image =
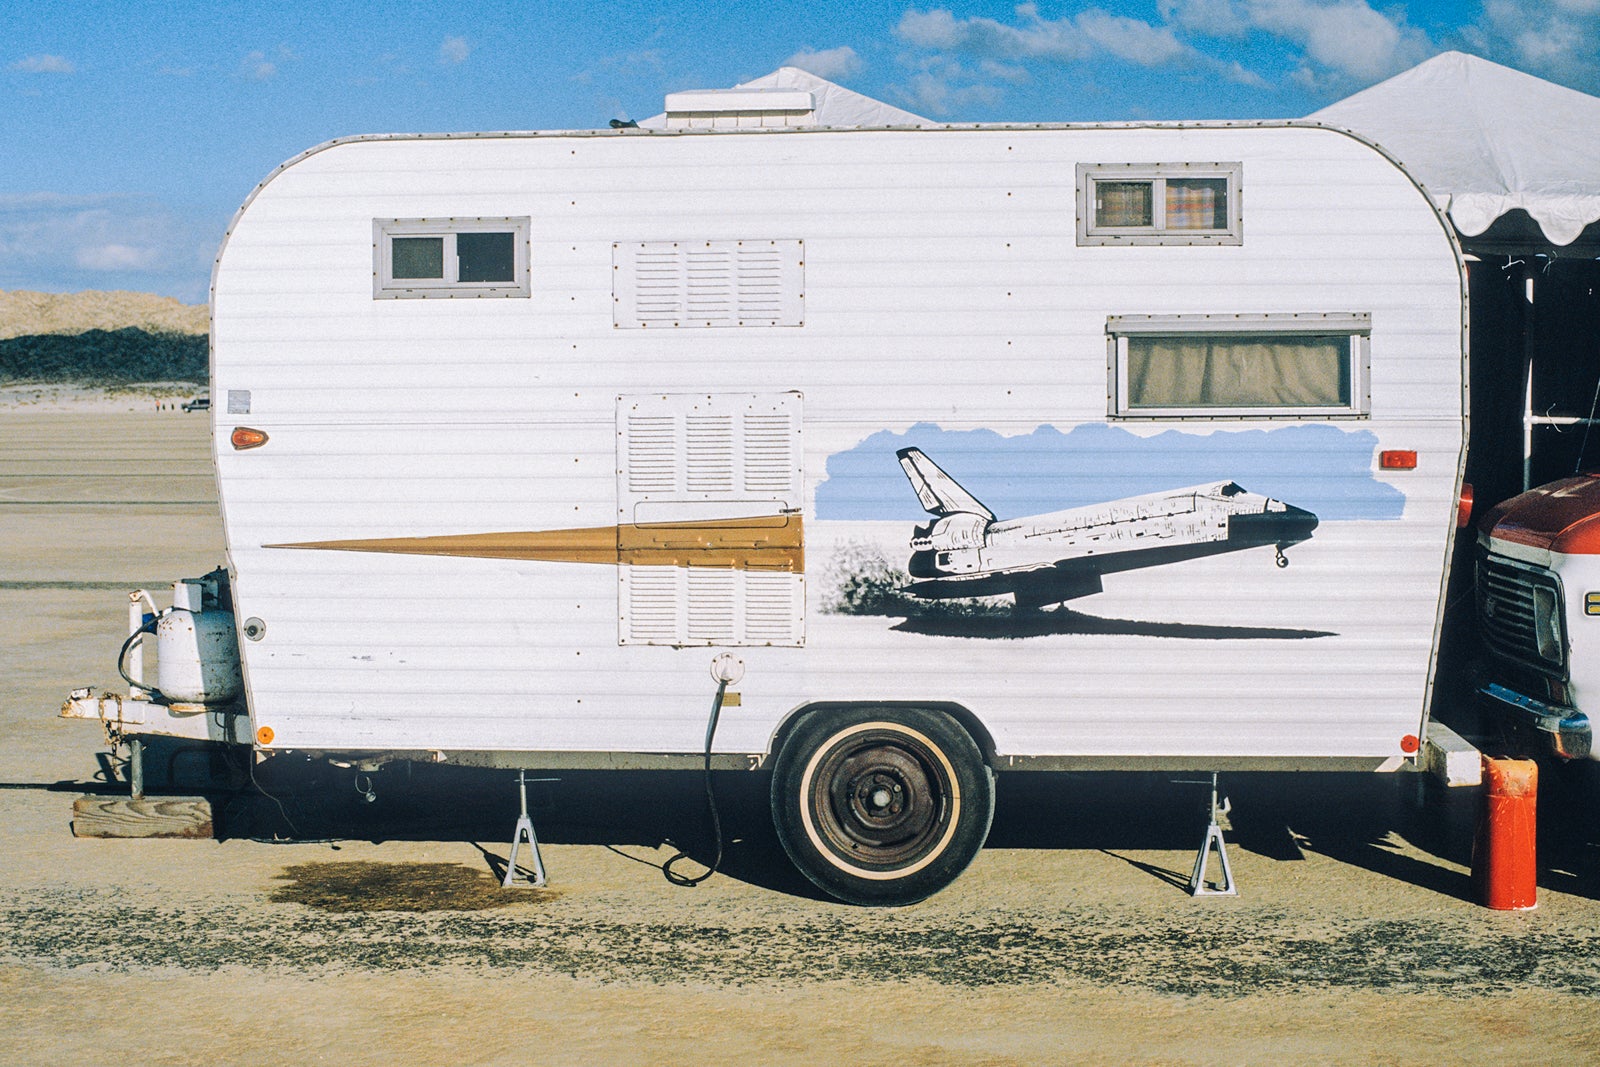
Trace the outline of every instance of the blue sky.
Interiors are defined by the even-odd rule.
[[[135,289],[203,302],[212,258],[230,217],[252,188],[280,162],[329,138],[368,132],[602,127],[611,119],[655,115],[666,92],[729,86],[790,63],[926,117],[956,122],[1299,117],[1446,49],[1464,50],[1580,90],[1600,95],[1600,0],[1413,0],[1374,7],[1366,0],[1108,0],[1054,3],[726,0],[722,3],[620,2],[339,3],[290,0],[260,3],[0,1],[0,289]]]
[[[1324,521],[1401,519],[1406,497],[1396,488],[1379,482],[1372,471],[1378,439],[1371,431],[1328,425],[1296,425],[1273,429],[1196,434],[1173,430],[1146,436],[1103,424],[1076,425],[1068,434],[1044,425],[1027,434],[1007,437],[990,430],[948,430],[923,422],[902,433],[883,431],[828,459],[827,477],[816,490],[817,519],[923,521],[927,518],[894,455],[900,448],[917,447],[1003,521],[1216,481],[1232,481],[1249,490],[1311,511]]]

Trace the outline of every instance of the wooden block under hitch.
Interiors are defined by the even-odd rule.
[[[146,797],[137,799],[121,796],[84,795],[75,800],[73,806],[72,833],[77,837],[108,838],[168,838],[209,839],[214,836],[213,815],[210,801],[203,797],[189,796]]]

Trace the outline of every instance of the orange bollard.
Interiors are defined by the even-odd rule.
[[[1533,760],[1494,759],[1483,757],[1484,800],[1476,830],[1472,856],[1472,876],[1482,904],[1493,910],[1529,910],[1537,907],[1536,818],[1538,767]]]

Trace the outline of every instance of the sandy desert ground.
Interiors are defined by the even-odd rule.
[[[657,867],[681,845],[707,855],[699,777],[689,774],[612,778],[571,774],[533,789],[550,889],[499,891],[491,874],[507,855],[516,806],[509,778],[383,771],[367,804],[350,774],[265,765],[260,776],[283,807],[247,790],[217,792],[218,840],[78,840],[68,828],[73,799],[101,789],[98,726],[55,718],[67,689],[88,683],[119,689],[113,661],[125,622],[125,591],[207,571],[223,559],[205,416],[65,407],[0,411],[0,817],[0,1064],[420,1063],[1192,1063],[1433,1063],[1586,1062],[1600,1045],[1600,845],[1594,796],[1582,775],[1548,776],[1541,800],[1541,906],[1531,913],[1491,913],[1470,901],[1471,796],[1417,808],[1413,776],[1237,775],[1224,781],[1235,805],[1230,849],[1241,896],[1192,899],[1181,889],[1201,837],[1201,787],[1158,776],[1003,777],[991,845],[953,888],[911,909],[865,910],[819,900],[790,869],[765,826],[760,780],[746,774],[721,781],[732,840],[724,871],[694,890],[668,885]],[[206,761],[180,756],[171,788],[192,792]]]

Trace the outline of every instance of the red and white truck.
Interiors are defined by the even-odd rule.
[[[1513,734],[1532,742],[1541,753],[1568,759],[1600,758],[1593,745],[1593,727],[1588,709],[1600,701],[1600,471],[1564,479],[1527,491],[1494,507],[1480,523],[1477,598],[1479,627],[1490,658],[1490,680],[1479,689]]]

